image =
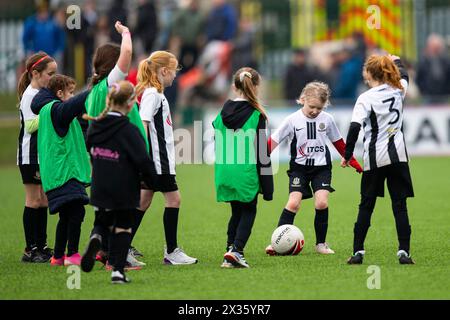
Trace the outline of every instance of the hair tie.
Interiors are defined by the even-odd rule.
[[[251,73],[247,71],[242,71],[244,72],[241,72],[239,76],[240,80],[240,82],[243,82],[245,76],[246,76],[251,79],[252,79],[252,77]]]
[[[115,94],[116,93],[120,92],[120,85],[117,83],[113,83],[115,84],[112,84],[110,88],[112,89],[112,88],[116,89],[116,90]],[[109,91],[112,92],[112,90]]]

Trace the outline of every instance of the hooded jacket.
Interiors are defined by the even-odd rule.
[[[267,144],[267,137],[265,132],[266,126],[266,121],[262,114],[258,122],[255,149],[257,157],[257,168],[258,176],[264,200],[272,201],[274,189],[270,156]],[[236,101],[228,100],[225,104],[220,114],[223,122],[227,128],[235,130],[242,128],[247,121],[252,115],[255,110],[253,106],[246,100]]]
[[[153,185],[156,173],[146,148],[145,142],[137,127],[130,123],[129,118],[117,112],[109,112],[105,118],[91,123],[87,133],[87,147],[90,154],[92,164],[91,205],[101,208],[116,210],[132,209],[139,206],[141,183],[141,178],[149,187]]]

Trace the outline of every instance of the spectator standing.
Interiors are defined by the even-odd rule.
[[[213,6],[208,16],[206,28],[207,32],[207,41],[209,42],[215,40],[225,41],[229,41],[233,39],[236,33],[238,20],[236,11],[232,5],[225,0],[212,0],[212,6]]]
[[[178,10],[178,0],[159,0],[157,5],[158,9],[158,14],[160,31],[158,35],[156,47],[155,49],[160,49],[164,50],[168,49],[170,37],[170,31],[171,25],[173,18],[174,13]]]
[[[156,14],[156,10],[155,5],[153,0],[139,0],[139,5],[137,11],[137,21],[134,33],[141,41],[146,54],[148,54],[152,51],[158,32],[158,22]]]
[[[204,18],[202,13],[199,8],[199,0],[188,0],[184,7],[175,13],[172,23],[171,32],[171,46],[174,50],[179,52],[178,56],[179,56],[180,63],[183,68],[180,72],[180,74],[187,72],[194,66],[198,59],[203,40],[202,31],[204,24]]]
[[[446,54],[444,39],[439,35],[435,34],[431,34],[428,38],[424,56],[422,58],[418,63],[416,81],[422,95],[426,96],[426,100],[430,102],[436,102],[443,101],[450,92],[450,60]]]
[[[339,99],[356,99],[358,86],[362,79],[362,71],[364,59],[356,50],[353,46],[345,45],[342,51],[337,55],[338,61],[340,65],[335,85],[333,90],[334,98]]]
[[[120,21],[124,25],[128,25],[128,11],[124,5],[125,0],[113,0],[113,3],[108,12],[109,26],[109,31],[110,41],[120,44],[122,40],[122,35],[118,34],[114,26],[116,21]]]
[[[302,91],[306,84],[315,80],[321,77],[317,77],[318,73],[311,67],[306,64],[307,53],[306,49],[300,49],[293,50],[292,61],[288,66],[285,74],[284,81],[284,95],[287,100],[294,102],[298,99],[298,94]]]
[[[49,0],[36,0],[36,13],[25,20],[22,38],[23,45],[26,56],[42,51],[55,58],[59,62],[65,47],[65,33],[63,28],[56,21],[50,11],[49,4]]]
[[[244,67],[249,67],[254,69],[258,69],[257,62],[254,56],[254,50],[255,28],[251,21],[247,19],[241,19],[239,22],[239,31],[237,36],[232,42],[232,58],[231,66],[233,75],[238,69]]]
[[[84,42],[85,62],[86,60],[85,69],[85,76],[89,75],[92,69],[92,58],[94,54],[95,46],[96,28],[99,16],[98,15],[96,8],[95,0],[87,0],[84,5],[82,13],[82,17],[84,25],[85,33],[84,38]]]

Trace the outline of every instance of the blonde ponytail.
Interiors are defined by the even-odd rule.
[[[138,80],[138,84],[136,88],[137,94],[139,97],[147,87],[152,87],[156,88],[159,93],[163,93],[164,88],[162,84],[158,78],[158,72],[162,67],[166,67],[170,68],[177,69],[178,65],[178,61],[175,56],[171,53],[166,51],[154,51],[148,58],[144,60],[139,63],[137,79]]]

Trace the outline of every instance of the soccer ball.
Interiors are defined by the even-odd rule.
[[[304,236],[302,232],[299,228],[294,225],[285,224],[276,228],[272,235],[271,244],[276,253],[280,255],[295,255],[299,254],[302,250],[304,246]]]

